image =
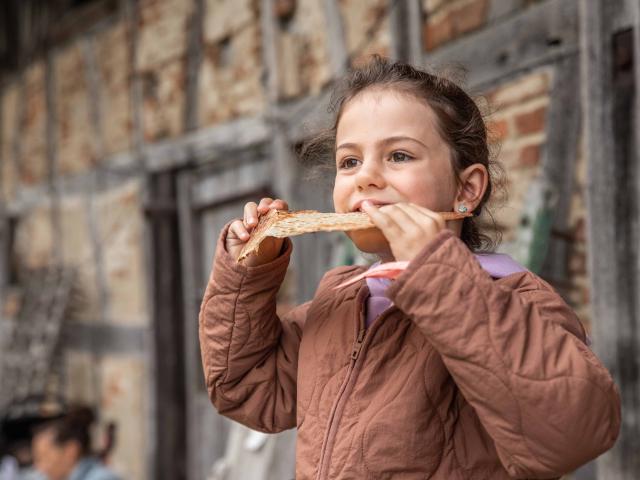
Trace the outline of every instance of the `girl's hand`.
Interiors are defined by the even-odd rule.
[[[266,198],[262,198],[258,205],[254,202],[249,202],[245,205],[244,210],[243,220],[236,220],[230,225],[225,242],[226,249],[234,258],[238,257],[243,247],[249,239],[250,233],[257,225],[259,217],[267,212],[271,209],[288,210],[288,205],[285,201],[278,199]],[[280,238],[266,237],[260,245],[259,252],[251,255],[245,259],[243,263],[247,266],[252,267],[267,263],[275,259],[280,253],[284,239]]]
[[[415,204],[409,203],[399,203],[382,206],[378,208],[370,202],[364,202],[361,207],[370,217],[372,221],[382,232],[388,241],[392,253],[396,261],[410,261],[441,231],[445,228],[445,220],[435,212]]]

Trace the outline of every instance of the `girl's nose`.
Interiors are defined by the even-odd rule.
[[[362,165],[358,170],[355,177],[356,187],[360,192],[369,188],[383,188],[385,184],[384,175],[378,162],[372,159],[373,160],[365,160]]]

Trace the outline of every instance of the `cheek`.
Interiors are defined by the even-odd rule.
[[[339,213],[348,212],[348,193],[345,188],[345,187],[339,179],[336,179],[334,184],[333,193],[333,200],[334,210]]]
[[[452,189],[447,181],[437,181],[432,177],[424,177],[414,176],[405,180],[405,194],[410,202],[427,208],[436,211],[446,211],[450,209],[452,200],[454,196]]]

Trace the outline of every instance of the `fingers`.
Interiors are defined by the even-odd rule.
[[[229,231],[232,235],[228,236],[229,239],[235,238],[240,240],[245,243],[249,238],[249,234],[245,226],[244,222],[240,220],[236,220],[229,226]]]
[[[284,200],[278,199],[275,200],[269,197],[266,197],[261,199],[259,203],[249,202],[244,206],[244,215],[243,219],[245,228],[250,233],[258,223],[259,217],[272,209],[288,210],[288,204]]]
[[[383,233],[388,239],[390,235],[401,235],[402,230],[394,217],[388,213],[380,209],[368,201],[362,204],[362,209],[368,214],[372,221]],[[390,207],[389,205],[384,207]]]
[[[437,224],[438,230],[445,228],[445,222],[441,215],[433,211],[415,204],[407,203],[400,203],[396,205],[415,221],[420,224],[427,222],[433,221]]]
[[[418,237],[429,232],[434,229],[438,231],[445,228],[445,223],[443,218],[439,214],[428,209],[414,204],[406,203],[400,203],[385,205],[379,208],[366,202],[363,205],[363,210],[368,213],[372,221],[377,227],[381,229],[387,238],[393,235],[409,235]]]
[[[254,226],[258,224],[258,205],[254,202],[248,202],[244,208],[244,215],[243,219],[244,221],[244,225],[248,231],[251,231]]]

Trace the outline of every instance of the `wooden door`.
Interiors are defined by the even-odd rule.
[[[198,312],[209,275],[219,233],[227,222],[242,215],[243,205],[250,200],[256,200],[270,193],[270,164],[265,156],[257,155],[243,159],[234,155],[233,162],[193,169],[180,175],[178,195],[183,272],[182,276],[185,295],[185,378],[187,386],[187,449],[188,479],[193,480],[220,478],[251,478],[256,480],[274,478],[293,478],[294,452],[293,431],[262,439],[219,415],[211,404],[205,386],[198,339]],[[283,477],[283,471],[291,473]]]

